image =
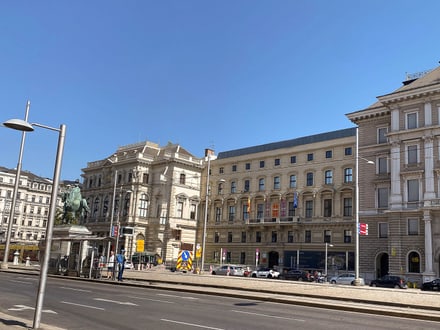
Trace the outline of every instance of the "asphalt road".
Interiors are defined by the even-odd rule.
[[[439,329],[439,323],[427,321],[413,320],[383,316],[290,305],[245,298],[235,298],[151,288],[115,285],[102,282],[76,281],[65,278],[52,278],[48,278],[42,318],[42,323],[53,325],[65,329],[193,329],[223,329],[227,330],[250,329],[290,329],[299,327],[310,330],[323,329]],[[0,272],[0,280],[2,284],[0,304],[0,312],[29,320],[33,317],[38,281],[38,276]]]

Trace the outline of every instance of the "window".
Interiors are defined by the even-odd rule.
[[[264,178],[260,178],[259,181],[259,191],[264,191],[265,189],[265,182]]]
[[[418,162],[418,146],[416,145],[408,145],[407,148],[407,164],[417,164]]]
[[[241,241],[242,243],[246,243],[246,232],[244,231],[242,231],[241,236]]]
[[[420,273],[420,257],[418,253],[413,251],[414,252],[409,253],[408,258],[408,272],[413,273]]]
[[[276,176],[275,178],[274,176],[273,182],[274,186],[273,189],[275,190],[279,190],[280,188],[280,177]]]
[[[288,216],[295,216],[295,212],[296,206],[295,208],[295,203],[294,201],[290,201],[288,204]]]
[[[386,174],[388,173],[388,169],[387,158],[385,157],[379,157],[378,160],[378,174]]]
[[[272,203],[272,218],[278,218],[279,216],[279,205],[281,204],[277,203]]]
[[[250,180],[245,180],[244,183],[244,190],[245,192],[249,192],[250,188]]]
[[[240,252],[240,264],[246,264],[246,253],[244,252]]]
[[[230,205],[229,208],[229,213],[228,217],[229,221],[234,221],[235,217],[235,205]]]
[[[231,193],[235,193],[237,192],[237,188],[236,183],[237,182],[233,181],[231,183]]]
[[[386,188],[378,188],[377,191],[377,199],[378,197],[377,203],[377,207],[380,208],[388,208],[388,198],[389,194],[388,192],[388,188],[384,187]]]
[[[325,230],[324,233],[324,243],[331,243],[331,230]]]
[[[380,223],[378,224],[379,230],[379,238],[388,238],[388,223]]]
[[[306,185],[309,186],[313,186],[313,173],[310,172],[306,174]]]
[[[272,243],[276,243],[277,241],[277,231],[272,231],[271,240]]]
[[[307,153],[307,161],[313,161],[314,156],[313,153],[309,153],[308,155]]]
[[[229,263],[230,263],[232,259],[232,255],[230,251],[227,251],[226,254],[226,262]]]
[[[294,238],[293,231],[288,231],[287,234],[287,242],[290,243],[294,243]]]
[[[218,194],[222,194],[223,192],[223,183],[219,183],[218,186]]]
[[[260,204],[262,203],[258,204],[257,205],[257,219],[263,219],[264,215],[264,204]]]
[[[249,216],[250,206],[248,206],[248,201],[243,201],[242,204],[242,218],[245,220],[249,219]]]
[[[277,166],[281,165],[280,164],[280,159],[278,158],[277,157],[274,161],[274,165]]]
[[[344,230],[344,243],[351,243],[352,239],[352,231],[350,230]]]
[[[378,144],[387,143],[387,128],[378,128],[377,133],[377,142]]]
[[[225,168],[221,167],[219,169],[219,174],[223,174],[224,173],[224,169]]]
[[[190,207],[190,218],[191,220],[195,220],[196,218],[196,206],[195,204],[191,204]]]
[[[215,210],[215,222],[218,223],[221,221],[221,209],[220,207],[216,207]]]
[[[183,216],[183,201],[178,201],[177,204],[177,216],[178,218],[182,218]]]
[[[312,218],[313,214],[313,201],[311,200],[307,200],[305,203],[305,217],[308,218]]]
[[[324,217],[331,217],[332,215],[332,199],[324,199]]]
[[[233,235],[232,237],[232,232],[228,232],[228,243],[232,243],[232,239]]]
[[[172,236],[174,239],[175,240],[180,241],[181,239],[181,230],[173,229],[172,230]]]
[[[149,174],[147,173],[143,173],[142,179],[142,183],[147,184],[148,184],[149,178]]]
[[[414,113],[407,113],[406,116],[406,129],[412,129],[417,128],[417,112],[412,112]]]
[[[344,150],[345,157],[346,156],[351,156],[353,154],[352,151],[352,147],[346,147]]]
[[[419,223],[418,219],[408,219],[408,225],[407,223],[408,231],[408,235],[419,235]]]
[[[408,203],[415,203],[419,201],[419,181],[416,179],[409,179],[407,182],[407,193]]]
[[[291,156],[290,159],[290,163],[294,164],[295,162],[296,164],[296,156]]]
[[[343,201],[343,216],[348,217],[348,216],[352,216],[352,198],[344,198]]]
[[[329,150],[325,152],[325,158],[332,158],[332,150]]]
[[[236,172],[237,170],[237,165],[232,165],[232,172]]]
[[[303,238],[305,238],[304,242],[306,243],[310,243],[312,242],[311,237],[311,232],[310,230],[306,230],[305,233],[305,237]]]
[[[214,241],[215,243],[219,243],[219,236],[220,238],[219,232],[215,232],[214,235]]]
[[[332,170],[326,170],[325,173],[325,184],[332,184],[333,182],[333,174]]]
[[[258,230],[256,233],[256,242],[259,243],[262,241],[261,234],[260,230],[259,232]]]
[[[297,180],[296,175],[290,175],[290,179],[289,186],[291,188],[296,188],[297,186]]]
[[[251,164],[250,163],[246,163],[245,165],[245,169],[248,170],[252,169],[251,168]]]
[[[353,181],[353,172],[352,168],[345,168],[344,171],[344,183],[352,183]]]
[[[264,168],[265,166],[265,161],[260,161],[260,168]]]

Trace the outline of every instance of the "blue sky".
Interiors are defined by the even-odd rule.
[[[193,0],[147,1],[80,0],[76,1],[0,1],[0,122],[13,118],[24,118],[26,101],[31,100],[29,121],[56,127],[65,123],[67,130],[61,178],[71,180],[79,178],[87,163],[108,157],[120,146],[147,140],[164,145],[169,142],[178,143],[196,156],[202,157],[205,148],[210,147],[219,152],[352,127],[345,114],[368,107],[380,95],[386,94],[400,87],[406,73],[413,73],[437,67],[440,55],[438,14],[440,10],[440,1],[326,0],[229,0],[219,1]],[[35,132],[27,134],[22,168],[44,177],[52,177],[58,136],[56,132],[36,128]],[[18,132],[0,126],[1,166],[16,168],[21,136]]]

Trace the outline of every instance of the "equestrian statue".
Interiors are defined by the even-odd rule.
[[[68,224],[73,222],[77,222],[78,218],[83,218],[90,210],[87,204],[87,201],[83,198],[82,198],[79,186],[79,182],[77,179],[74,187],[69,187],[67,191],[63,193],[62,200],[63,204],[64,202],[63,215],[63,224]]]

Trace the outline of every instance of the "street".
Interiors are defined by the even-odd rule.
[[[437,329],[439,323],[348,312],[289,305],[248,299],[231,298],[218,296],[108,284],[104,282],[72,281],[66,278],[49,278],[42,318],[42,323],[67,329],[219,329],[290,329],[294,327],[313,329]],[[0,279],[2,283],[2,298],[0,302],[0,311],[6,314],[32,320],[38,281],[38,277],[29,275],[0,272]]]

